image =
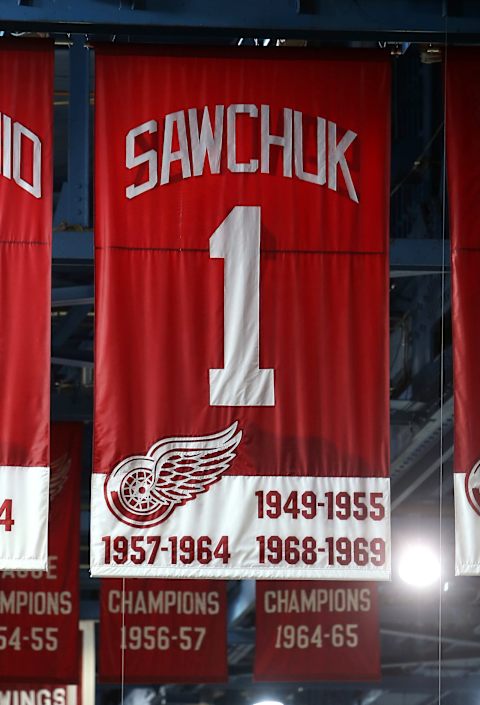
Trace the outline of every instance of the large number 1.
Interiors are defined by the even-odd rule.
[[[217,406],[273,406],[275,402],[274,395],[274,370],[259,368],[259,349],[260,257],[260,206],[235,206],[210,238],[210,258],[224,258],[224,369],[210,369],[210,404]]]

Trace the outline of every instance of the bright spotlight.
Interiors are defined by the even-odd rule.
[[[267,700],[261,700],[263,701],[258,701],[252,705],[282,705],[284,704],[279,701]]]
[[[410,585],[421,588],[426,587],[438,581],[440,574],[440,563],[437,555],[427,546],[420,544],[413,544],[405,549],[400,558],[399,565],[399,574],[402,580]]]

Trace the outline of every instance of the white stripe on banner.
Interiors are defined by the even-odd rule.
[[[465,473],[454,473],[455,526],[455,574],[469,576],[480,575],[480,516],[469,503],[465,487]]]
[[[218,578],[250,578],[269,579],[280,578],[386,580],[390,579],[390,482],[388,478],[271,476],[227,476],[193,501],[174,509],[167,520],[152,527],[123,524],[108,508],[104,494],[105,474],[93,474],[92,480],[91,545],[91,572],[92,576]]]
[[[50,471],[48,467],[0,466],[0,570],[46,570],[48,557],[48,520],[49,498],[49,479]]]

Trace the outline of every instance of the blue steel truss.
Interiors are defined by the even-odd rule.
[[[90,34],[94,32],[111,32],[117,34],[223,35],[233,37],[254,36],[261,37],[293,37],[297,36],[337,39],[392,41],[443,41],[447,28],[450,35],[463,41],[475,41],[480,29],[480,19],[476,0],[233,0],[31,0],[27,1],[3,0],[0,4],[0,20],[5,30],[74,32]]]

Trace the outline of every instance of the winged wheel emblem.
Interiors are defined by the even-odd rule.
[[[49,489],[49,498],[51,502],[60,494],[68,478],[71,464],[71,458],[66,451],[63,455],[51,462],[50,482]]]
[[[480,515],[480,461],[479,459],[466,474],[465,483],[465,487],[467,498],[473,510]]]
[[[210,486],[219,481],[235,457],[235,451],[241,440],[242,432],[237,430],[238,423],[234,422],[230,427],[213,435],[194,437],[172,437],[160,440],[152,445],[145,456],[130,456],[118,463],[106,479],[104,487],[105,498],[110,511],[121,521],[131,526],[142,527],[154,526],[166,520],[174,510],[209,490]]]

